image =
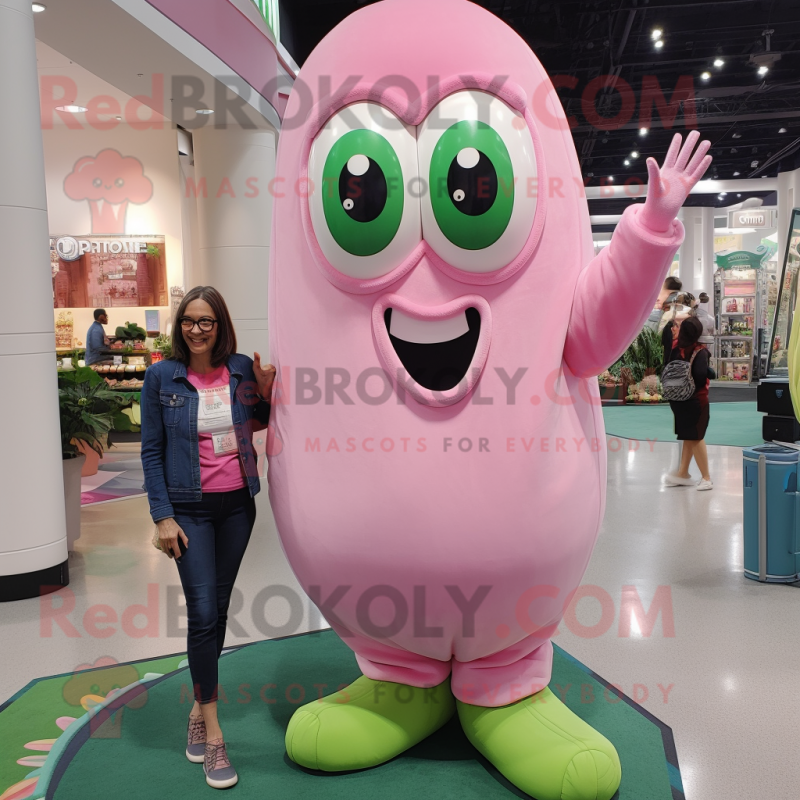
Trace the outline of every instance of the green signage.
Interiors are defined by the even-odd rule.
[[[773,248],[759,245],[754,252],[739,250],[726,250],[715,254],[715,260],[718,267],[723,270],[738,269],[757,269],[761,268],[774,252]]]
[[[279,0],[252,0],[267,23],[277,41],[280,41],[280,29],[279,6]]]

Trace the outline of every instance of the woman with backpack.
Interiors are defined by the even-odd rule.
[[[670,406],[675,418],[675,432],[682,445],[680,465],[677,471],[665,475],[665,483],[669,486],[696,486],[700,492],[714,488],[709,474],[707,450],[704,439],[709,421],[709,399],[708,394],[709,378],[715,376],[709,365],[709,350],[698,342],[703,333],[703,324],[692,315],[681,322],[676,343],[672,346],[670,326],[664,329],[662,340],[668,353],[662,373],[662,384],[663,396],[670,401]],[[700,483],[690,476],[689,469],[693,457],[701,473]]]

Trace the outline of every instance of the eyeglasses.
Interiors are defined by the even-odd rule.
[[[204,317],[198,320],[194,320],[188,317],[182,317],[179,321],[182,330],[186,332],[191,332],[196,324],[201,332],[208,332],[212,331],[218,320],[206,317]]]

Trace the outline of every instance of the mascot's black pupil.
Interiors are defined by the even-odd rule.
[[[339,181],[339,195],[342,206],[350,218],[358,222],[370,222],[376,219],[384,209],[387,199],[387,183],[383,172],[379,165],[372,159],[368,158],[369,166],[363,174],[355,175],[350,172],[349,161],[342,169]]]
[[[451,201],[458,210],[469,216],[478,216],[487,212],[491,207],[496,199],[498,186],[497,173],[490,159],[484,153],[479,153],[479,158],[476,164],[470,167],[465,167],[459,164],[458,157],[454,158],[450,166],[447,179],[448,193]]]

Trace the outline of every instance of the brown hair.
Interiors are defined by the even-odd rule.
[[[205,301],[211,307],[217,322],[217,339],[212,352],[211,361],[213,368],[226,363],[229,357],[237,351],[237,343],[234,328],[227,306],[222,296],[213,286],[197,286],[187,292],[180,305],[176,314],[172,334],[172,353],[171,358],[188,366],[190,359],[190,352],[186,344],[179,321],[185,314],[187,306],[192,302],[199,299]]]
[[[673,276],[665,278],[664,285],[664,289],[667,289],[671,291],[679,291],[682,287],[682,282],[680,279]]]
[[[678,348],[686,350],[693,347],[698,341],[703,332],[703,327],[701,322],[695,315],[683,320],[680,326],[677,344]]]

